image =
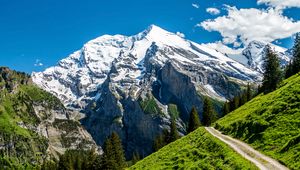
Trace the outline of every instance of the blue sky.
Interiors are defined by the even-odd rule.
[[[257,4],[257,0],[243,0],[239,1],[233,0],[132,0],[128,1],[120,0],[42,0],[0,0],[0,65],[7,66],[17,70],[26,72],[39,71],[56,64],[60,59],[64,58],[73,52],[81,48],[83,44],[88,41],[104,34],[116,34],[133,35],[147,28],[149,25],[154,24],[172,32],[182,32],[186,38],[199,43],[210,43],[219,42],[232,47],[234,43],[237,48],[247,41],[241,35],[237,38],[229,31],[228,27],[220,26],[218,21],[212,21],[217,18],[228,15],[228,11],[239,13],[241,8],[245,9],[256,8],[260,10],[267,10],[271,8],[279,8],[277,4]],[[278,14],[293,21],[287,26],[292,27],[286,36],[299,29],[298,22],[300,19],[298,6],[292,4],[288,7],[280,7]],[[278,43],[287,47],[291,47],[291,38],[286,38]],[[208,8],[218,9],[220,13],[211,14],[207,12]],[[209,19],[213,20],[206,23],[206,29],[200,24]],[[260,38],[275,36],[263,35],[254,35]],[[220,32],[226,32],[225,37],[220,35]],[[237,9],[231,9],[227,6],[235,7]]]

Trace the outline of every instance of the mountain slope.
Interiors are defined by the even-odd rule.
[[[154,153],[140,161],[128,169],[182,169],[180,168],[187,169],[257,169],[254,165],[247,161],[231,149],[225,144],[212,136],[202,127],[184,137],[164,147],[157,152]]]
[[[218,121],[215,126],[219,130],[234,137],[241,139],[250,144],[256,149],[280,161],[292,169],[300,169],[300,135],[300,89],[300,75],[296,75],[284,81],[279,89],[266,95],[260,95]]]
[[[270,170],[268,169],[277,170],[289,170],[285,166],[281,164],[277,161],[257,151],[247,144],[239,140],[233,138],[229,136],[223,134],[212,127],[205,127],[206,130],[212,135],[228,145],[234,150],[246,159],[250,161],[258,167],[259,169],[264,170]]]
[[[169,106],[174,104],[180,114],[176,117],[177,125],[181,133],[185,133],[185,123],[188,119],[191,108],[195,105],[202,118],[203,96],[208,96],[213,100],[215,108],[219,111],[224,100],[238,94],[246,84],[261,80],[261,75],[257,72],[252,70],[216,51],[184,39],[179,36],[152,25],[146,30],[134,36],[127,36],[117,35],[113,36],[105,35],[89,42],[80,50],[60,61],[58,65],[47,69],[43,72],[32,74],[33,80],[38,86],[58,97],[68,108],[78,110],[86,114],[82,123],[94,138],[98,145],[102,145],[105,139],[115,130],[122,139],[128,158],[136,150],[142,155],[149,155],[152,151],[153,139],[165,129],[169,128],[171,116]]]
[[[94,98],[97,94],[93,93],[105,82],[111,72],[115,72],[112,79],[116,84],[125,88],[121,82],[126,83],[126,80],[136,84],[147,75],[147,60],[154,63],[157,67],[161,67],[169,61],[175,61],[180,68],[189,66],[191,70],[195,64],[201,64],[202,69],[215,72],[220,72],[230,77],[240,80],[246,80],[250,81],[259,79],[260,75],[256,72],[249,69],[220,53],[190,41],[186,40],[175,34],[166,31],[152,24],[148,29],[136,35],[130,37],[119,35],[109,36],[111,35],[105,35],[95,39],[85,44],[81,50],[75,52],[65,59],[61,60],[57,66],[48,68],[44,72],[32,73],[33,81],[42,88],[54,94],[67,106],[74,105],[73,106],[83,107],[87,104],[86,101]],[[208,87],[203,87],[209,94],[214,93],[212,89]],[[216,97],[222,98],[226,95],[216,93]],[[204,86],[213,83],[202,80]],[[148,56],[152,54],[156,56]],[[194,73],[194,70],[189,71]]]
[[[7,168],[16,168],[18,165],[25,166],[21,164],[30,164],[41,163],[42,161],[51,157],[58,157],[58,154],[62,154],[67,149],[77,149],[81,148],[86,149],[93,147],[98,148],[90,136],[75,119],[70,117],[70,112],[64,108],[63,104],[56,97],[32,84],[32,82],[29,75],[10,70],[2,66],[0,69],[0,154],[0,166],[3,166]]]

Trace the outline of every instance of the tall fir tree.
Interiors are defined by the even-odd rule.
[[[139,154],[136,150],[133,154],[132,159],[132,165],[136,164],[140,159],[141,159]]]
[[[239,106],[240,106],[244,105],[247,101],[247,90],[243,91],[239,97]]]
[[[293,68],[291,67],[293,67],[292,63],[294,62],[290,61],[286,66],[284,72],[285,70],[285,78],[287,78],[291,77],[294,73],[293,72]]]
[[[273,91],[276,90],[276,89],[282,78],[282,72],[280,68],[280,65],[279,60],[277,56],[272,50],[270,46],[267,46],[265,50],[264,67],[263,81],[262,86],[262,90],[265,94]]]
[[[168,144],[168,139],[169,133],[167,129],[163,129],[163,130],[162,134],[159,135],[154,139],[153,148],[154,151],[157,151],[163,147]]]
[[[121,140],[116,132],[113,132],[111,136],[105,141],[104,146],[104,169],[117,170],[121,170],[126,168],[126,161],[124,151]]]
[[[218,119],[217,113],[215,111],[211,101],[207,97],[204,99],[203,114],[203,123],[205,126],[209,126],[213,123]]]
[[[222,111],[222,116],[224,116],[228,114],[229,112],[230,114],[230,102],[226,101],[223,106]]]
[[[170,128],[170,132],[168,136],[168,141],[166,142],[170,143],[180,138],[177,128],[176,124],[175,119],[172,119],[171,122]]]
[[[300,73],[300,33],[297,33],[295,37],[293,49],[293,57],[289,64],[286,66],[285,71],[285,78],[288,78],[293,75],[298,73],[299,71]]]
[[[187,132],[188,133],[192,132],[201,126],[201,121],[200,121],[198,113],[195,107],[192,107],[192,109],[190,113],[188,125]]]
[[[103,169],[110,169],[114,170],[118,168],[117,162],[116,162],[114,154],[114,148],[111,141],[111,138],[110,137],[106,139],[104,143],[103,149],[104,153],[103,162]]]
[[[252,98],[252,92],[250,84],[248,82],[247,86],[246,95],[247,101],[250,101]]]
[[[237,109],[240,105],[240,96],[238,95],[234,97],[233,100],[233,110]]]
[[[154,139],[153,148],[154,151],[157,151],[164,146],[164,138],[162,134],[159,135]]]
[[[297,33],[295,37],[295,39],[293,49],[293,55],[292,70],[293,74],[298,74],[296,73],[300,72],[300,33]]]
[[[126,161],[123,147],[122,143],[117,133],[115,132],[113,132],[111,136],[111,140],[112,146],[113,144],[115,158],[117,162],[119,169],[125,169],[126,165]]]

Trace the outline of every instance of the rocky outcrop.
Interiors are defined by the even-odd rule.
[[[58,159],[59,155],[64,153],[68,149],[85,149],[85,150],[94,148],[100,154],[102,149],[96,145],[96,144],[90,135],[82,126],[78,120],[83,116],[78,112],[67,110],[61,102],[56,97],[32,84],[32,82],[29,75],[4,68],[0,68],[0,85],[2,89],[0,93],[0,157],[7,160],[13,164],[21,164],[28,163],[32,164],[41,163],[45,160],[50,158],[54,158]]]

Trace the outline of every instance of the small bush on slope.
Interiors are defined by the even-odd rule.
[[[215,125],[216,128],[236,138],[241,139],[250,144],[255,148],[276,159],[285,164],[290,168],[295,169],[300,169],[300,90],[300,75],[296,75],[286,80],[281,84],[280,88],[273,92],[266,95],[262,95],[258,96],[238,109],[230,113],[226,116],[218,121]]]
[[[133,166],[129,168],[133,170],[140,169],[144,170],[147,169],[153,169],[157,170],[162,169],[257,169],[254,165],[244,159],[239,155],[232,150],[225,144],[212,136],[202,127],[201,127],[188,135],[166,146],[142,160]]]

